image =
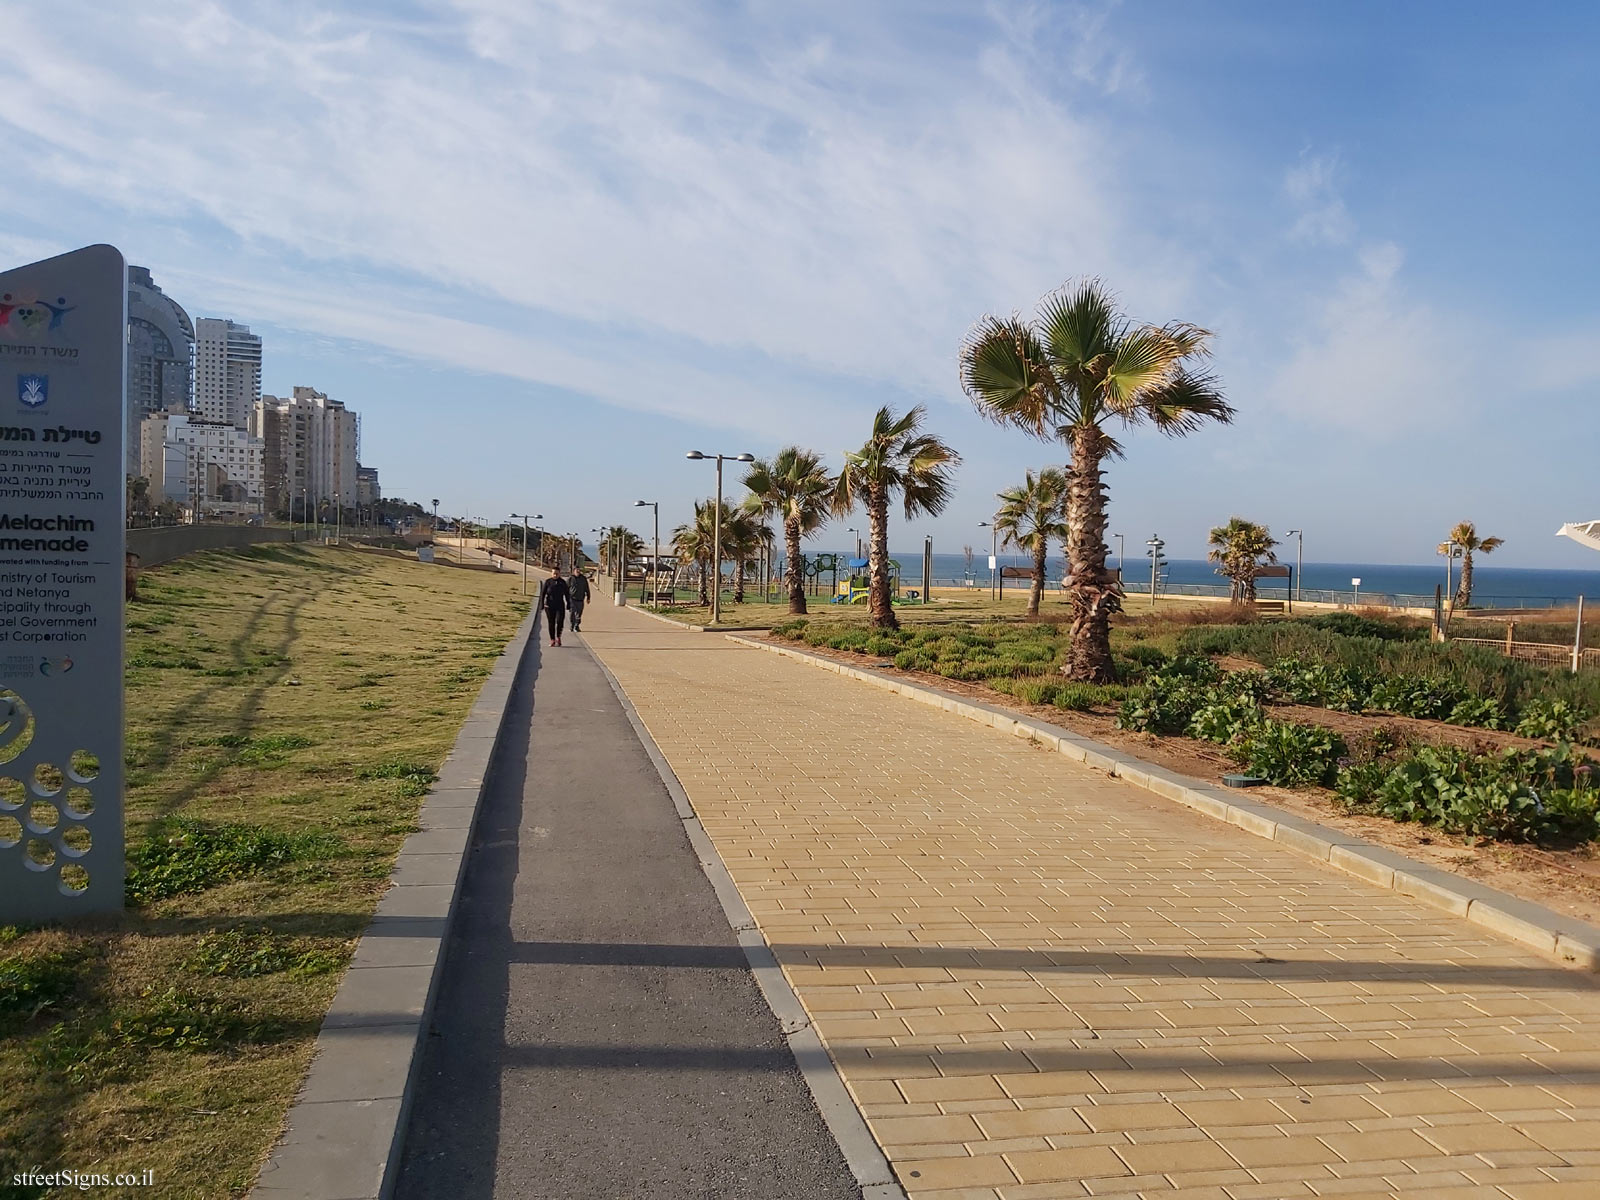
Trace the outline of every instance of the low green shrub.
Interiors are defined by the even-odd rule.
[[[1398,715],[1426,719],[1443,719],[1463,701],[1470,699],[1460,688],[1443,679],[1403,674],[1396,674],[1384,678],[1374,685],[1367,698],[1368,707]]]
[[[1306,662],[1294,656],[1275,660],[1266,673],[1266,684],[1271,692],[1292,703],[1322,706],[1340,711],[1359,712],[1364,707],[1372,685],[1365,675],[1356,669],[1326,662]]]
[[[771,632],[774,636],[788,640],[800,640],[810,622],[805,618],[796,618],[773,627]]]
[[[1183,733],[1206,697],[1205,689],[1186,677],[1162,675],[1155,677],[1140,690],[1126,699],[1120,707],[1117,719],[1118,728],[1130,731],[1151,733],[1161,736],[1171,736]]]
[[[1597,834],[1596,815],[1600,792],[1593,783],[1594,767],[1567,746],[1531,751],[1507,750],[1497,754],[1476,754],[1458,747],[1424,746],[1397,763],[1375,762],[1348,766],[1341,771],[1335,792],[1348,807],[1401,820],[1437,825],[1448,832],[1509,841],[1540,841],[1559,836],[1593,839]]]
[[[1299,623],[1311,628],[1325,631],[1348,637],[1361,637],[1389,641],[1425,641],[1429,635],[1425,626],[1405,624],[1344,612],[1332,612],[1301,619]]]
[[[1545,740],[1572,740],[1588,718],[1588,714],[1562,699],[1541,700],[1535,699],[1522,706],[1514,732],[1520,736]]]
[[[1324,784],[1332,781],[1345,748],[1344,743],[1333,731],[1320,726],[1264,718],[1242,732],[1231,746],[1232,757],[1252,773],[1280,786],[1295,787]]]
[[[1227,744],[1243,737],[1265,718],[1259,702],[1249,697],[1228,693],[1219,688],[1212,688],[1192,715],[1186,729],[1189,736],[1220,744]]]
[[[1507,729],[1508,719],[1500,702],[1491,698],[1469,698],[1457,702],[1444,718],[1448,723],[1492,730]]]

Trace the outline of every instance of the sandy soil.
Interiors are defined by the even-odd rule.
[[[1434,867],[1492,886],[1582,920],[1600,923],[1600,859],[1593,846],[1564,850],[1546,850],[1499,843],[1478,843],[1431,828],[1346,812],[1325,788],[1297,791],[1263,785],[1246,794],[1337,830],[1348,832]],[[1028,704],[984,686],[919,671],[895,671],[896,675],[966,698],[1024,713],[1130,752],[1167,769],[1210,782],[1237,768],[1217,746],[1190,738],[1165,738],[1117,729],[1112,711],[1081,713]],[[1347,736],[1385,725],[1402,727],[1422,741],[1494,748],[1511,745],[1531,747],[1541,743],[1512,735],[1408,718],[1368,716],[1300,706],[1272,706],[1284,718],[1324,724]],[[803,645],[808,652],[855,666],[880,663],[879,657]],[[768,638],[777,644],[794,646],[783,639]]]

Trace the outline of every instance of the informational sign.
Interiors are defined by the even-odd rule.
[[[988,558],[988,567],[990,571],[994,571],[997,566],[997,557],[991,554]]]
[[[123,904],[123,692],[125,541],[124,430],[127,278],[122,254],[101,244],[0,274],[0,924],[120,910]]]

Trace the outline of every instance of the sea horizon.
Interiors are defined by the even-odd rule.
[[[1435,588],[1446,585],[1445,562],[1442,557],[1430,564],[1306,562],[1298,586],[1308,601],[1312,592],[1323,592],[1354,602],[1357,590],[1350,581],[1360,578],[1359,597],[1377,603],[1384,598],[1431,598]],[[1499,567],[1478,556],[1474,563],[1473,604],[1501,606],[1558,607],[1577,602],[1578,597],[1600,598],[1600,564],[1595,569]],[[1214,564],[1202,559],[1168,559],[1160,590],[1171,593],[1228,588],[1227,580],[1216,573]],[[964,554],[934,553],[932,582],[941,586],[961,586],[970,577],[975,587],[989,584],[988,552],[974,553],[969,577]],[[1142,550],[1136,557],[1130,549],[1125,562],[1125,581],[1129,591],[1149,591],[1149,561]],[[907,587],[918,586],[922,577],[922,551],[891,552],[891,558],[899,562]],[[1047,560],[1047,578],[1051,587],[1058,585],[1065,568],[1064,556],[1052,553]],[[1031,567],[1031,556],[1012,551],[997,555],[998,566]],[[1284,579],[1263,580],[1257,588],[1264,597],[1284,592]],[[808,558],[823,553],[839,553],[841,565],[852,556],[850,550],[806,549]],[[1451,567],[1451,585],[1459,583],[1460,560]],[[1007,588],[1026,586],[1026,580],[1006,580]],[[1280,564],[1294,568],[1294,558],[1280,556]],[[1113,547],[1109,565],[1117,566],[1117,555]]]

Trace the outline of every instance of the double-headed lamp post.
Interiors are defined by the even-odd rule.
[[[692,460],[716,459],[716,493],[714,509],[713,558],[714,579],[711,595],[711,624],[717,624],[720,620],[721,561],[720,552],[720,520],[722,504],[722,481],[723,463],[725,459],[741,462],[753,462],[755,457],[748,452],[735,455],[709,454],[696,450],[686,452],[686,458]]]
[[[658,591],[659,587],[659,502],[636,500],[635,507],[651,507],[653,511],[653,536],[650,560],[651,561],[650,574],[651,578],[650,585],[652,591]],[[641,604],[646,603],[645,584],[641,582]]]
[[[1301,598],[1303,567],[1303,531],[1296,529],[1286,531],[1286,536],[1294,535],[1297,539],[1297,559],[1293,601],[1298,603]]]
[[[850,527],[845,531],[855,536],[855,557],[858,561],[861,557],[861,550],[860,531],[854,527]]]
[[[512,520],[521,519],[523,528],[522,551],[522,571],[521,594],[526,595],[527,591],[528,578],[529,520],[542,520],[542,514],[520,514],[512,513],[508,515]]]
[[[979,528],[991,528],[991,552],[990,559],[991,581],[991,600],[996,599],[997,564],[998,532],[996,522],[985,521],[977,523]]]

